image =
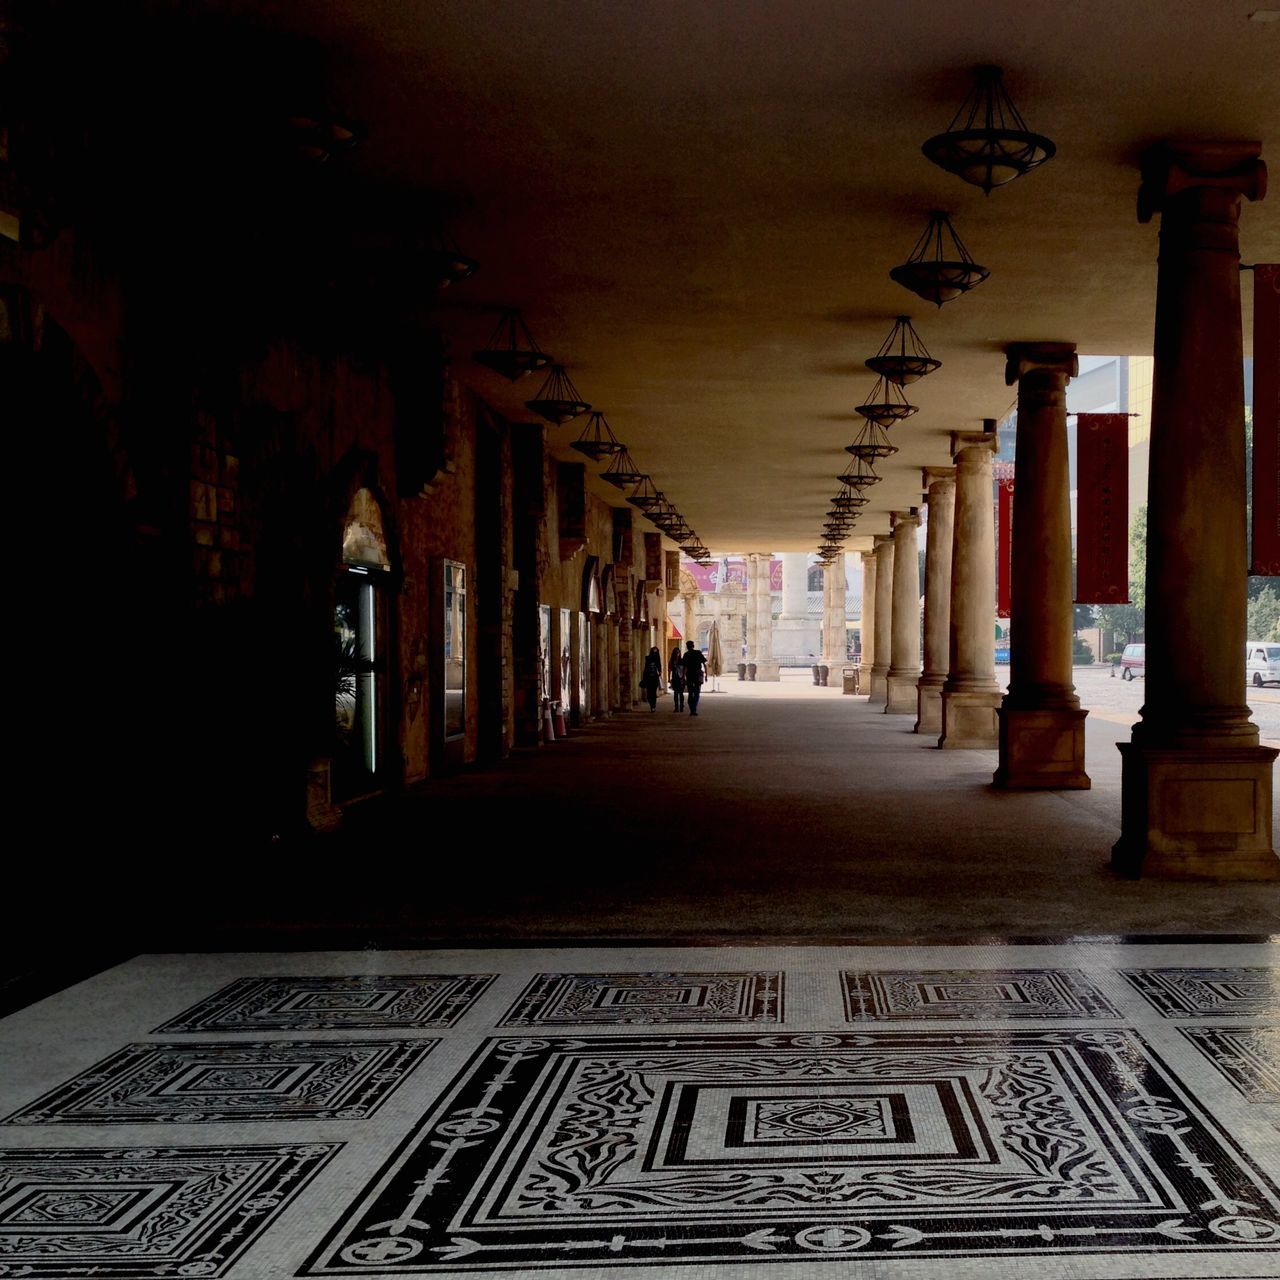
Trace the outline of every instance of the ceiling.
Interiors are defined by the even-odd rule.
[[[1137,158],[1145,144],[1168,137],[1258,139],[1280,169],[1280,22],[1249,21],[1250,12],[1280,0],[971,0],[452,0],[210,0],[209,7],[246,22],[313,37],[332,55],[334,84],[346,110],[370,124],[369,141],[342,162],[377,181],[447,193],[457,241],[483,265],[473,279],[445,293],[436,317],[450,338],[458,372],[491,402],[521,420],[536,381],[510,386],[465,358],[493,328],[486,305],[520,305],[539,344],[565,362],[577,384],[713,550],[812,550],[872,376],[863,367],[900,313],[908,313],[942,369],[910,391],[921,412],[891,433],[901,452],[886,464],[856,534],[887,530],[887,512],[918,502],[921,465],[946,465],[950,430],[972,430],[1010,407],[1001,351],[1009,340],[1073,340],[1083,354],[1150,353],[1158,227],[1136,222]],[[926,161],[919,143],[947,126],[978,62],[998,62],[1028,125],[1058,143],[1052,163],[988,197]],[[990,280],[938,312],[889,280],[888,269],[907,257],[932,207],[945,209]],[[1280,261],[1280,194],[1243,211],[1243,260]],[[550,430],[553,445],[567,448],[573,425]]]

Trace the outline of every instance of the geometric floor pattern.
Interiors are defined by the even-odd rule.
[[[536,1026],[610,1024],[782,1022],[783,1018],[783,974],[777,971],[741,973],[708,972],[692,974],[538,974],[507,1013],[502,1026]]]
[[[0,1240],[0,1277],[222,1277],[237,1280],[367,1276],[533,1277],[537,1280],[801,1280],[1024,1280],[1178,1280],[1280,1276],[1280,1006],[1275,985],[1280,946],[1260,942],[1159,944],[1097,939],[1050,945],[573,948],[422,953],[315,953],[278,959],[261,955],[142,956],[0,1021]]]
[[[285,1030],[398,1029],[453,1026],[492,982],[492,975],[462,975],[279,977],[250,977],[237,980],[155,1029],[155,1033]]]
[[[438,1041],[429,1039],[417,1041],[253,1042],[217,1043],[131,1044],[8,1117],[3,1123],[21,1124],[80,1123],[177,1123],[296,1119],[361,1119],[372,1114]]]

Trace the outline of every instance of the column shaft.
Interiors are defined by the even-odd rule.
[[[950,594],[956,485],[954,468],[925,468],[922,478],[926,488],[927,512],[925,578],[923,671],[917,683],[917,717],[914,732],[938,734],[941,729],[942,708],[941,695],[948,668]]]
[[[1001,700],[994,662],[995,590],[995,531],[993,507],[992,455],[996,442],[993,432],[955,436],[953,444],[956,467],[956,497],[954,514],[948,645],[948,670],[942,693],[942,730],[939,747],[996,749],[998,742],[997,709]]]
[[[994,783],[1005,788],[1087,789],[1091,783],[1084,769],[1084,717],[1071,678],[1073,603],[1072,599],[1069,464],[1066,419],[1066,383],[1078,368],[1074,345],[1062,343],[1016,343],[1007,348],[1006,382],[1018,384],[1017,450],[1012,533],[1010,687],[1000,708],[999,763]]]
[[[869,695],[869,702],[885,702],[887,698],[887,678],[890,667],[894,560],[895,549],[891,534],[876,537],[876,555],[873,662]]]
[[[917,684],[920,677],[921,648],[918,532],[921,518],[913,513],[898,513],[894,528],[894,571],[892,589],[891,662],[887,677],[886,714],[915,714],[917,710]]]
[[[859,670],[859,686],[862,691],[869,692],[872,686],[874,654],[875,604],[877,567],[877,553],[873,550],[861,552],[863,574],[862,583],[860,629],[861,652]]]
[[[1156,308],[1146,570],[1146,700],[1130,743],[1122,745],[1122,833],[1112,860],[1121,872],[1183,878],[1280,879],[1272,829],[1274,749],[1261,746],[1245,700],[1247,588],[1241,317],[1239,279],[1239,220],[1244,199],[1262,199],[1266,174],[1256,142],[1162,145],[1146,157],[1139,213],[1161,215]]]
[[[846,574],[845,555],[842,551],[824,570],[824,622],[822,648],[822,662],[832,668],[832,675],[836,676],[846,660],[846,630],[845,621],[846,599]]]

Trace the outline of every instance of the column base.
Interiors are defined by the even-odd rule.
[[[869,702],[887,702],[887,680],[888,668],[877,668],[873,666],[871,673],[869,689]]]
[[[776,682],[780,681],[780,669],[778,663],[771,660],[762,660],[758,659],[754,662],[757,667],[755,681]]]
[[[1079,708],[1027,709],[1002,706],[998,709],[1000,763],[993,780],[995,786],[1007,789],[1090,789],[1091,781],[1084,769],[1085,757],[1084,723],[1088,712]]]
[[[945,691],[941,695],[941,734],[938,745],[944,749],[997,749],[999,745],[998,712],[1003,695],[997,690],[987,692]]]
[[[929,677],[922,677],[917,684],[917,718],[914,728],[914,733],[937,735],[942,729],[942,680],[926,683]]]
[[[1273,763],[1280,752],[1269,747],[1160,748],[1131,743],[1117,744],[1122,756],[1122,833],[1112,852],[1112,867],[1122,875],[1166,878],[1259,881],[1280,879],[1280,862],[1272,841]]]
[[[868,694],[871,688],[873,679],[873,668],[865,664],[859,664],[859,688],[861,693]]]
[[[886,704],[884,710],[885,714],[915,714],[917,710],[917,688],[919,677],[918,672],[907,675],[899,675],[891,674],[886,677]]]

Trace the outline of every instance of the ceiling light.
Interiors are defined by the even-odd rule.
[[[852,489],[861,490],[880,481],[881,477],[877,476],[872,460],[855,457],[846,469],[837,478],[840,483]]]
[[[627,498],[627,502],[643,511],[647,511],[656,506],[663,500],[663,495],[653,484],[651,478],[646,474],[641,477],[633,493]]]
[[[855,511],[870,500],[864,495],[851,489],[847,485],[843,485],[832,501],[833,508],[844,510]]]
[[[910,317],[898,316],[892,330],[877,354],[865,362],[870,369],[898,386],[904,386],[917,380],[940,368],[941,362],[931,357],[912,326]]]
[[[1001,68],[986,65],[974,68],[975,84],[946,131],[928,139],[921,148],[925,156],[945,170],[982,189],[988,195],[992,188],[1013,181],[1052,158],[1056,150],[1054,143],[1042,135],[1031,132],[1003,86]]]
[[[567,374],[563,365],[553,364],[536,397],[525,404],[527,408],[555,425],[561,425],[590,410],[592,405],[581,400],[580,395]]]
[[[607,421],[603,412],[594,411],[589,414],[589,418],[580,435],[571,445],[573,449],[595,460],[624,452],[624,445],[618,441]]]
[[[956,233],[946,213],[935,211],[930,213],[928,226],[917,242],[907,261],[891,270],[890,277],[914,293],[938,306],[963,294],[988,278],[989,270],[976,264]],[[950,251],[944,250],[944,231],[951,240]]]
[[[494,331],[484,348],[473,353],[473,359],[512,382],[516,381],[530,373],[543,368],[550,363],[551,357],[542,351],[532,337],[519,311],[505,308]]]
[[[623,448],[620,452],[616,452],[606,470],[601,474],[601,478],[619,488],[628,487],[639,483],[644,477],[632,459],[627,449]]]

